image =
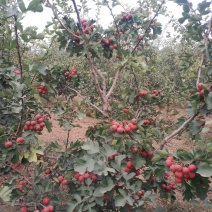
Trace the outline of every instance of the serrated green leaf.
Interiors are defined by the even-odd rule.
[[[93,142],[89,141],[85,143],[81,148],[87,151],[89,153],[87,154],[92,154],[99,153],[99,143],[97,142]]]
[[[197,170],[197,173],[201,175],[203,177],[211,177],[212,175],[212,166],[209,164],[205,163],[201,163]]]

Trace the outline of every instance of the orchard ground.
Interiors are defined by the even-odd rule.
[[[177,187],[176,192],[176,197],[177,199],[173,205],[171,202],[164,199],[157,198],[157,205],[153,205],[152,203],[147,203],[144,207],[146,212],[151,212],[157,207],[162,207],[165,211],[170,212],[211,212],[212,210],[211,208],[207,208],[202,206],[201,204],[197,203],[193,205],[187,202],[183,201],[183,197],[179,187]],[[40,142],[44,143],[47,145],[56,140],[59,144],[65,148],[65,143],[67,139],[67,131],[60,127],[57,118],[54,114],[51,114],[52,131],[50,134],[45,127],[41,135],[38,136]],[[93,126],[98,123],[98,119],[91,117],[90,118],[89,114],[81,120],[77,119],[74,120],[74,125],[79,125],[79,127],[75,127],[70,131],[70,135],[69,142],[74,142],[78,140],[82,141],[86,141],[86,137],[85,135],[86,131],[89,126]],[[174,153],[178,149],[191,150],[196,146],[194,142],[193,143],[187,134],[183,132],[183,135],[177,137],[167,144],[166,146],[170,154]],[[161,116],[165,114],[166,119],[171,121],[171,122],[175,123],[179,117],[183,116],[187,116],[185,109],[180,107],[179,104],[176,109],[172,104],[163,109],[157,108],[154,109],[161,112]],[[22,166],[17,169],[23,174],[33,173],[33,166],[27,167]],[[15,207],[9,207],[2,206],[0,201],[0,212],[16,212],[18,209]],[[176,115],[172,115],[173,110],[177,110],[179,113]],[[212,116],[209,116],[204,119],[208,121],[212,119]],[[156,143],[153,145],[156,149],[161,145]],[[1,183],[5,182],[8,179],[2,177]],[[212,197],[212,190],[208,193],[208,197]],[[209,137],[212,131],[211,131],[204,135]],[[81,102],[81,98],[78,97],[74,99]],[[174,183],[174,179],[171,175],[170,179],[173,180]],[[210,186],[212,189],[212,181]],[[63,98],[60,97],[62,101]]]

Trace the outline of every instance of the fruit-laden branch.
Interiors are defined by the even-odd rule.
[[[126,63],[120,67],[116,73],[115,77],[113,81],[113,83],[108,92],[106,96],[107,100],[109,98],[115,88],[116,85],[120,75],[125,66]]]
[[[163,149],[166,144],[170,141],[177,135],[184,130],[193,119],[198,115],[200,111],[206,104],[204,104],[201,108],[197,110],[197,112],[192,115],[194,116],[192,116],[186,121],[176,130],[170,135],[166,137],[163,141],[162,146],[161,144],[160,149]]]
[[[66,86],[66,88],[67,88],[73,91],[80,97],[84,99],[85,99],[85,97],[81,95],[78,91],[72,88]],[[90,102],[87,102],[87,103],[96,109],[103,114],[105,113],[99,108],[95,105]]]
[[[212,18],[212,16],[211,16],[209,21],[208,30],[206,34],[205,35],[205,42],[204,40],[205,44],[205,51],[207,50],[209,41],[209,36],[211,32]],[[198,75],[196,83],[196,87],[198,88],[198,84],[199,84],[202,71],[202,68],[204,60],[204,50],[201,57],[200,65],[199,66]]]
[[[149,23],[149,24],[146,29],[143,36],[144,37],[147,32],[152,24],[155,18],[157,17],[160,10],[165,2],[165,0],[163,0],[161,4],[159,6],[154,16]],[[139,45],[142,39],[139,39],[135,47],[133,48],[132,53],[134,52]]]
[[[75,34],[66,27],[60,19],[53,7],[53,5],[49,2],[51,1],[47,0],[47,2],[53,13],[55,17],[59,22],[60,24],[70,35],[80,39],[81,37]]]

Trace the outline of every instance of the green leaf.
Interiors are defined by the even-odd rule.
[[[44,120],[45,125],[49,133],[50,132],[52,131],[52,122],[48,121],[49,120]]]
[[[113,181],[110,177],[106,177],[106,180],[102,181],[102,183],[100,185],[99,191],[102,195],[103,194],[107,192],[112,190],[115,185]]]
[[[97,142],[93,142],[89,141],[85,143],[81,148],[87,151],[89,153],[87,154],[92,154],[99,153],[99,143]]]
[[[212,109],[212,92],[209,92],[209,93],[206,98],[206,101],[207,109],[210,110]]]
[[[141,158],[140,154],[136,154],[135,158],[134,156],[132,161],[134,165],[134,166],[136,169],[140,169],[145,163],[146,165],[146,161],[142,156]]]
[[[42,12],[43,10],[43,8],[41,4],[41,0],[32,0],[29,4],[27,9],[28,11],[37,12]]]
[[[154,152],[162,157],[166,157],[170,155],[169,154],[167,151],[163,150],[156,150],[158,151]]]
[[[108,157],[118,152],[112,148],[107,144],[103,143],[103,147],[106,151],[106,156]]]
[[[75,211],[75,209],[78,204],[79,203],[75,200],[72,200],[72,201],[68,203],[68,205],[67,212],[71,212]]]
[[[196,173],[200,174],[202,177],[211,177],[212,175],[212,165],[205,163],[201,163],[199,167],[198,168]]]
[[[0,190],[0,196],[3,201],[8,202],[10,201],[11,192],[12,192],[11,188],[8,186],[3,186]]]
[[[26,8],[23,0],[18,0],[18,4],[21,11],[23,14],[26,10]]]
[[[190,122],[188,129],[189,129],[192,135],[194,135],[198,134],[201,130],[200,125],[201,127],[202,123],[201,121],[192,120],[194,121]]]
[[[86,117],[86,114],[79,111],[77,113],[78,118],[81,120],[85,117]]]
[[[24,84],[21,84],[17,82],[12,81],[8,83],[12,86],[13,90],[13,93],[15,97],[22,97],[22,91],[24,87]]]
[[[47,74],[46,70],[46,66],[44,64],[38,63],[34,65],[34,69],[38,71],[43,75],[46,75]]]
[[[87,156],[82,157],[84,158],[78,159],[77,159],[75,164],[74,165],[74,169],[75,171],[80,173],[81,174],[85,173],[86,171],[86,170],[90,172],[92,172],[94,169],[95,161],[91,158]]]
[[[0,5],[6,6],[6,0],[0,0]]]

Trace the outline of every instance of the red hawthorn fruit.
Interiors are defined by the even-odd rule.
[[[103,200],[106,201],[108,200],[108,196],[104,194],[103,196]]]
[[[67,181],[65,179],[60,183],[63,185],[67,185]]]
[[[153,152],[149,151],[147,151],[147,155],[150,157],[154,156],[153,155]]]
[[[91,178],[93,182],[97,181],[97,177],[94,173],[93,175],[92,173]]]
[[[40,123],[44,122],[44,119],[43,118],[39,118],[38,121],[38,123]]]
[[[116,49],[117,48],[117,44],[113,44],[113,49]]]
[[[195,173],[191,172],[189,174],[189,178],[191,179],[195,178]]]
[[[178,183],[182,183],[182,178],[179,178],[175,177],[175,182]]]
[[[203,89],[204,84],[202,83],[198,83],[198,87],[199,89]]]
[[[176,171],[181,172],[182,170],[182,166],[180,165],[175,165]]]
[[[50,203],[50,199],[47,197],[45,197],[42,202],[44,205],[48,205]]]
[[[170,168],[171,171],[174,172],[176,171],[176,165],[171,165]]]
[[[162,184],[162,188],[165,189],[166,189],[167,185],[166,187],[166,184]]]
[[[183,173],[178,171],[175,172],[175,177],[179,178],[183,178]]]
[[[46,125],[44,124],[46,123],[42,122],[38,124],[41,126],[39,127],[44,127]]]
[[[49,212],[49,210],[46,206],[46,208],[45,208],[40,212]]]
[[[133,148],[132,146],[131,151],[134,155],[137,151],[138,150],[134,147]]]
[[[91,177],[92,176],[88,173],[85,173],[84,176],[85,179],[87,179]]]
[[[24,128],[25,131],[29,130],[29,127],[25,125]]]
[[[40,212],[40,210],[36,210],[33,212]]]
[[[24,138],[22,137],[18,137],[16,140],[17,144],[20,144],[24,142]]]
[[[20,210],[20,212],[28,212],[28,208],[26,207],[22,207]]]
[[[127,168],[132,169],[133,167],[133,163],[130,161],[128,161],[127,164]]]
[[[169,185],[167,185],[166,190],[167,191],[171,191],[172,189],[173,188]]]
[[[81,175],[79,173],[75,173],[74,176],[74,178],[78,180],[78,179]]]
[[[124,114],[125,113],[128,113],[128,109],[123,109]]]
[[[4,146],[7,148],[11,147],[13,144],[11,141],[6,141],[8,142],[5,142]]]
[[[189,174],[190,170],[186,167],[183,167],[182,169],[182,173],[185,174]]]
[[[135,171],[135,175],[137,176],[141,175],[141,173],[139,169]]]
[[[54,210],[54,206],[50,205],[46,207],[49,209],[49,212],[53,212]]]
[[[167,158],[167,160],[171,160],[173,163],[174,158],[170,156],[170,157]]]
[[[165,164],[168,168],[169,167],[174,163],[172,161],[167,159],[165,162]]]
[[[131,127],[129,127],[128,125],[124,127],[125,132],[127,133],[131,131],[132,130]]]
[[[39,114],[38,113],[35,117],[37,121],[38,120],[43,117]]]
[[[127,173],[131,172],[131,168],[126,167],[124,170],[124,172],[129,172]]]
[[[59,182],[61,182],[65,179],[64,178],[63,176],[59,176],[58,179]]]
[[[50,169],[46,169],[45,172],[45,174],[50,174],[51,172],[51,170]]]
[[[118,129],[117,125],[112,125],[112,127],[111,127],[113,131],[117,131],[117,127]]]
[[[188,168],[190,171],[191,172],[197,171],[196,170],[196,166],[192,164],[191,163],[188,167]]]
[[[17,70],[12,71],[17,75],[21,74],[21,72]]]
[[[25,124],[26,126],[30,126],[31,124],[30,120],[29,122],[28,120]]]
[[[131,118],[131,123],[134,125],[138,124],[137,123],[137,121],[134,117],[132,120]]]
[[[132,124],[129,126],[132,131],[136,130],[137,129],[137,125],[136,124]]]
[[[31,121],[30,124],[32,126],[36,125],[36,121]]]
[[[114,160],[115,156],[113,155],[112,155],[107,158],[110,160]]]
[[[111,36],[108,40],[110,43],[113,42],[113,38]]]
[[[120,134],[124,132],[124,128],[121,126],[120,125],[117,129],[117,132]]]
[[[78,179],[79,182],[84,182],[85,179],[83,175],[81,175]]]

